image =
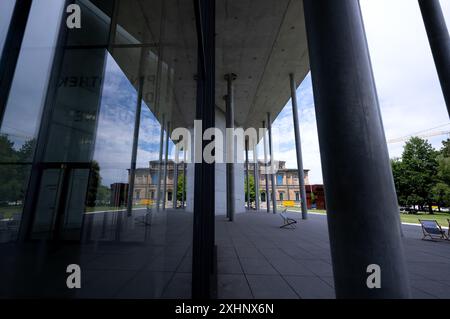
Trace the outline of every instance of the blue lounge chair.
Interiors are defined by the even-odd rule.
[[[431,240],[440,239],[448,240],[449,238],[448,236],[436,220],[422,220],[418,219],[421,224],[423,233],[423,237],[422,240],[424,240],[429,237]]]

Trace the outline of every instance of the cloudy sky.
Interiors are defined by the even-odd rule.
[[[402,137],[430,129],[434,131],[450,131],[450,123],[442,94],[417,1],[413,0],[361,0],[361,3],[375,77],[386,136],[388,140]],[[312,87],[310,74],[297,90],[304,162],[304,167],[310,170],[310,182],[315,183],[322,183],[322,177]],[[274,122],[274,142],[278,143],[277,159],[286,161],[288,167],[296,167],[295,145],[294,135],[288,136],[279,133],[292,131],[292,109],[290,101]],[[388,143],[390,157],[400,157],[404,143]],[[448,26],[450,24],[450,0],[440,0]],[[427,139],[436,148],[440,148],[442,140],[449,136],[442,135]]]
[[[447,113],[418,5],[416,0],[361,0],[364,19],[387,139],[399,138],[430,129],[448,131],[450,127]],[[23,85],[12,87],[8,110],[1,131],[15,137],[16,148],[23,144],[24,139],[16,136],[34,137],[38,125],[28,119],[38,119],[37,113],[41,108],[36,108],[33,113],[26,108],[32,105],[43,105],[42,85],[33,80],[49,73],[51,57],[49,49],[57,37],[47,30],[56,30],[57,18],[61,11],[57,6],[43,6],[43,2],[33,2],[32,10],[36,11],[26,32],[24,43],[34,47],[38,43],[47,50],[31,50],[32,56],[21,55],[16,72],[17,82]],[[112,58],[109,56],[108,62],[95,153],[95,159],[101,163],[105,184],[117,181],[126,181],[132,143],[136,92]],[[298,89],[297,93],[300,110],[301,133],[305,168],[310,169],[310,180],[314,183],[322,183],[321,169],[311,79],[309,74]],[[288,167],[296,167],[291,105],[289,101],[274,123],[274,143],[277,159],[286,161]],[[160,126],[146,106],[144,106],[141,121],[140,141],[137,160],[139,167],[147,167],[148,161],[158,159]],[[399,157],[404,143],[389,144],[390,157]],[[440,0],[447,21],[450,26],[450,0]],[[442,140],[448,136],[442,135],[428,139],[434,147],[439,148]],[[28,125],[17,125],[17,113],[21,113],[20,120]],[[5,30],[5,24],[0,24],[0,29]],[[50,21],[55,27],[41,21]],[[0,33],[0,41],[4,36],[4,32]],[[36,60],[48,62],[36,64]],[[28,131],[17,131],[24,128]]]
[[[402,137],[426,130],[450,131],[450,124],[418,5],[416,0],[361,0],[363,14],[386,134],[388,140]],[[102,165],[102,174],[106,183],[114,181],[126,181],[130,158],[133,131],[134,103],[136,94],[113,59],[108,58],[107,77],[97,139],[95,157]],[[311,76],[308,75],[297,90],[304,162],[304,167],[310,170],[310,182],[315,183],[322,183],[320,156],[315,115]],[[273,124],[274,138],[275,159],[287,161],[287,167],[296,168],[295,142],[293,132],[291,103],[289,102]],[[160,126],[147,107],[143,107],[138,155],[138,167],[146,167],[149,161],[158,159]],[[388,144],[390,156],[397,157],[401,155],[404,142]],[[436,149],[441,147],[441,141],[448,136],[442,135],[427,139]],[[450,0],[441,0],[446,19],[450,22]],[[121,92],[123,96],[117,104],[117,92]],[[127,118],[117,121],[118,114]],[[262,144],[259,150],[259,157],[263,155]],[[115,132],[115,138],[111,140],[111,131]],[[170,154],[174,150],[171,144]]]

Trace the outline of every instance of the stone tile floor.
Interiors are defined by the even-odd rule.
[[[145,226],[131,219],[122,224],[121,242],[108,240],[114,236],[95,228],[104,224],[100,214],[98,222],[94,221],[92,235],[105,234],[106,242],[98,241],[89,244],[49,245],[34,243],[18,246],[11,244],[0,245],[0,298],[47,298],[190,298],[192,253],[192,215],[182,211],[172,212],[157,214],[153,217],[151,226]],[[231,223],[222,216],[216,216],[216,241],[218,252],[218,298],[334,298],[333,279],[326,216],[310,214],[308,221],[300,221],[296,229],[280,229],[282,218],[273,214],[249,212],[237,215],[235,222]],[[438,242],[422,241],[421,227],[403,225],[405,250],[414,298],[450,298],[450,242]],[[82,289],[70,292],[65,285],[67,275],[66,266],[77,262],[82,268]],[[111,224],[111,231],[117,232],[117,225]],[[299,218],[299,213],[290,213],[291,217]]]
[[[216,243],[218,247],[218,298],[335,298],[326,218],[324,215],[310,214],[308,221],[300,221],[296,229],[280,229],[282,217],[264,212],[253,212],[237,215],[234,223],[227,222],[224,217],[217,217],[216,222]],[[450,242],[434,242],[421,240],[422,236],[421,228],[416,226],[403,225],[405,251],[412,289],[412,298],[450,298]],[[299,213],[288,213],[291,217],[299,219]]]

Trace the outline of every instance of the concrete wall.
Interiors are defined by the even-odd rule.
[[[215,163],[215,211],[216,215],[226,215],[226,163]],[[244,171],[244,163],[239,164],[235,164],[235,213],[241,213],[245,211]],[[194,163],[187,164],[186,181],[186,210],[193,212],[194,194],[194,190],[195,180],[194,182],[195,168]],[[216,107],[215,126],[221,130],[224,137],[226,130],[225,113]],[[222,147],[216,144],[216,152],[222,152],[224,161],[226,158],[225,149],[225,145]],[[191,145],[194,145],[194,131],[191,127]],[[191,162],[193,162],[193,152],[191,152]]]

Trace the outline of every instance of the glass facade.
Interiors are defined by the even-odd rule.
[[[15,0],[5,0],[0,3],[0,54],[3,50],[3,47],[6,39],[9,28],[10,23],[15,3]]]
[[[176,141],[169,139],[173,127],[193,127],[196,104],[198,52],[197,28],[193,2],[188,0],[115,1],[93,0],[74,1],[82,10],[82,28],[69,29],[66,24],[68,1],[52,0],[52,6],[45,1],[33,1],[11,85],[0,128],[0,241],[4,250],[7,243],[27,243],[35,246],[35,254],[30,255],[18,249],[4,261],[4,272],[9,278],[0,295],[9,297],[20,296],[31,291],[37,297],[117,297],[132,298],[191,297],[193,212],[191,207],[185,209],[185,192],[180,210],[173,203],[173,196],[184,182],[189,169],[185,164],[180,167],[181,184],[173,181],[173,159]],[[66,286],[64,264],[79,264],[84,271],[82,288],[71,292]],[[3,1],[0,5],[0,48],[3,46],[15,1]],[[31,267],[23,279],[18,277],[25,268]]]

